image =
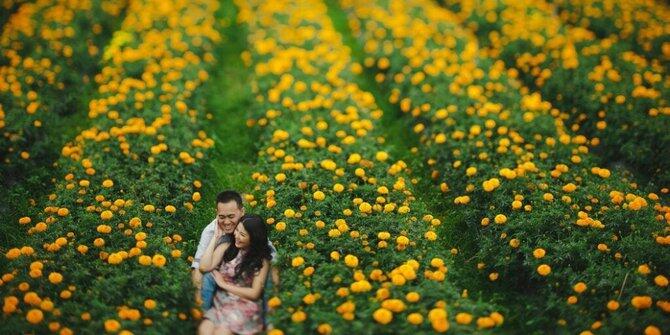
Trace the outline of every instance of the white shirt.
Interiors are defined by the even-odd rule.
[[[217,222],[216,218],[206,226],[202,232],[195,256],[191,266],[191,268],[198,269],[200,264],[200,261],[206,249],[209,244],[215,233]],[[271,241],[268,240],[268,244],[271,250],[271,256],[273,263],[276,258],[276,250]]]

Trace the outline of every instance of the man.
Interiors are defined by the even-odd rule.
[[[216,245],[233,242],[233,233],[240,219],[245,213],[242,197],[238,192],[230,190],[221,192],[217,195],[216,202],[217,215],[215,219],[206,226],[202,232],[194,260],[191,265],[192,269],[192,278],[194,285],[197,289],[196,297],[196,301],[201,300],[203,310],[208,310],[211,306],[213,297],[217,287],[211,272],[202,273],[200,269],[200,262],[203,255],[215,233],[218,227],[223,233]],[[278,274],[274,266],[271,270],[273,284],[278,285]],[[270,241],[270,245],[272,252],[273,263],[276,257],[276,250]]]
[[[217,245],[223,243],[231,243],[233,239],[233,233],[240,219],[245,213],[241,195],[237,191],[227,190],[218,194],[216,200],[216,206],[217,214],[216,218],[207,225],[202,232],[194,260],[191,265],[192,269],[192,277],[194,285],[197,289],[196,300],[202,299],[202,307],[205,311],[210,308],[216,285],[210,271],[204,275],[200,270],[200,260],[214,235],[217,227],[223,231],[223,235],[217,243]]]

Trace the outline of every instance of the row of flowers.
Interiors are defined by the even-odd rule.
[[[0,161],[0,170],[6,182],[17,182],[30,166],[49,165],[57,158],[58,150],[53,147],[53,138],[47,138],[60,131],[56,127],[71,126],[60,122],[63,116],[76,114],[86,102],[86,93],[93,90],[93,76],[101,70],[100,65],[102,50],[111,37],[112,33],[120,21],[124,9],[127,5],[127,1],[93,0],[76,1],[47,1],[5,4],[16,8],[16,12],[9,16],[0,37],[0,122]]]
[[[557,9],[558,14],[563,21],[575,26],[582,26],[592,31],[602,38],[606,38],[613,35],[623,41],[630,43],[633,51],[643,55],[650,60],[657,60],[666,63],[670,60],[670,39],[669,34],[670,10],[665,4],[655,1],[629,1],[625,2],[610,0],[551,0]]]
[[[517,70],[519,79],[533,91],[539,92],[549,102],[556,117],[566,119],[571,129],[590,138],[589,144],[608,163],[621,162],[641,177],[655,182],[654,191],[667,193],[670,186],[670,157],[666,153],[670,152],[670,107],[666,99],[670,92],[670,83],[665,75],[666,67],[657,59],[649,60],[636,52],[629,42],[614,35],[598,38],[597,34],[580,26],[566,25],[555,13],[557,8],[543,0],[536,0],[527,2],[475,0],[466,2],[456,1],[445,1],[447,7],[455,10],[462,24],[472,28],[489,55],[504,61],[507,66]],[[611,19],[622,21],[631,14],[626,4],[610,8],[617,13]],[[666,21],[653,29],[667,32],[670,26]],[[630,6],[645,6],[636,1],[631,1]],[[650,8],[637,14],[650,12]]]
[[[246,23],[249,31],[250,52],[242,55],[255,72],[253,84],[257,98],[250,124],[262,128],[257,169],[253,176],[257,184],[256,191],[246,197],[255,212],[261,213],[270,225],[272,241],[279,250],[278,267],[281,271],[281,287],[275,290],[268,301],[272,310],[268,318],[274,327],[270,334],[332,333],[337,334],[403,333],[461,332],[484,332],[503,323],[504,317],[494,305],[469,300],[467,291],[458,290],[449,280],[454,250],[439,244],[441,221],[429,213],[425,204],[415,199],[415,182],[406,163],[391,157],[380,126],[382,113],[373,95],[354,84],[356,66],[329,18],[325,4],[316,0],[302,1],[235,1],[239,8],[238,21]]]
[[[207,69],[214,60],[213,45],[222,39],[215,28],[218,3],[210,0],[178,1],[131,1],[121,26],[105,50],[105,67],[94,79],[99,86],[97,98],[90,101],[88,114],[92,125],[63,147],[53,177],[58,180],[52,194],[14,224],[23,226],[29,236],[25,245],[3,249],[9,267],[1,273],[0,291],[3,296],[2,333],[44,333],[50,331],[62,334],[82,333],[169,333],[179,330],[191,333],[202,312],[196,307],[186,257],[181,250],[186,248],[183,232],[191,230],[192,210],[201,197],[198,190],[202,185],[197,177],[204,153],[214,142],[202,131],[203,103],[199,89],[208,78]]]
[[[368,2],[344,0],[340,4],[349,12],[349,24],[367,56],[364,65],[374,71],[375,77],[390,93],[389,100],[414,119],[413,130],[422,141],[420,149],[430,167],[425,176],[433,178],[458,216],[468,248],[461,251],[463,264],[476,267],[482,279],[490,282],[499,297],[510,301],[508,319],[529,331],[558,328],[559,332],[638,332],[660,333],[661,329],[667,330],[670,299],[668,292],[668,257],[670,208],[661,204],[657,193],[645,194],[617,173],[598,166],[584,136],[575,136],[561,120],[552,114],[551,105],[536,93],[528,93],[514,77],[517,72],[479,48],[477,40],[460,27],[456,15],[428,1],[389,1],[383,6]]]

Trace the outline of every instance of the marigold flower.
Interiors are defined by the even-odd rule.
[[[353,268],[358,266],[359,262],[357,257],[349,254],[345,256],[344,260],[346,265],[349,267]]]
[[[384,308],[380,308],[373,312],[373,317],[375,321],[381,324],[385,325],[389,323],[393,320],[393,316],[392,312]]]
[[[416,313],[411,313],[407,316],[407,320],[410,324],[417,325],[422,324],[424,319],[423,316],[419,313],[414,312]]]
[[[120,329],[121,325],[117,320],[111,319],[109,319],[104,321],[104,327],[106,331],[107,332],[112,333],[116,332]]]
[[[291,316],[291,318],[292,322],[297,323],[305,321],[307,317],[307,315],[305,312],[301,311],[295,311]]]
[[[37,324],[41,322],[43,319],[43,313],[41,310],[37,309],[31,309],[26,315],[26,319],[29,323],[33,324]]]
[[[546,276],[550,274],[551,272],[551,267],[548,265],[546,264],[542,264],[537,267],[537,273],[541,275],[542,276]]]
[[[463,325],[465,325],[470,324],[473,318],[471,314],[462,312],[460,313],[458,313],[455,318],[457,323]]]
[[[634,296],[631,300],[631,305],[638,310],[650,308],[652,304],[652,298],[649,296]]]

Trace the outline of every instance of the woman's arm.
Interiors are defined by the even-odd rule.
[[[269,270],[270,264],[268,260],[263,260],[263,264],[261,268],[254,276],[251,287],[242,287],[226,282],[218,271],[214,271],[213,274],[215,280],[218,286],[230,293],[237,295],[237,296],[251,300],[258,300],[262,295]]]
[[[206,272],[210,271],[220,263],[220,257],[217,263],[215,258],[214,260],[215,253],[219,248],[216,247],[216,244],[223,234],[222,229],[216,223],[214,233],[212,238],[200,260],[199,268],[201,272]]]
[[[222,243],[214,249],[215,250],[211,253],[211,257],[202,257],[199,270],[204,273],[204,272],[208,272],[213,270],[217,268],[217,267],[221,262],[224,254],[230,244],[231,243]]]

